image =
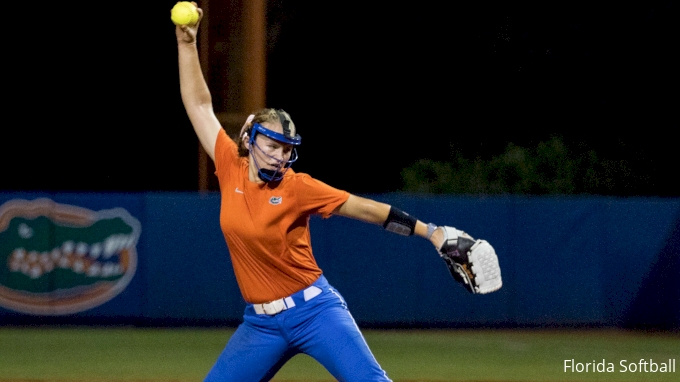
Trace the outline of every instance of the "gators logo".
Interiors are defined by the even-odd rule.
[[[276,197],[276,196],[269,198],[269,203],[273,205],[277,205],[281,204],[282,200],[282,197],[280,196]]]
[[[40,199],[31,201],[16,199],[7,202],[0,206],[0,306],[23,313],[39,315],[61,315],[79,312],[98,306],[110,300],[124,290],[134,276],[137,265],[136,245],[141,231],[140,222],[122,208],[94,211],[75,206],[59,204],[49,199]]]

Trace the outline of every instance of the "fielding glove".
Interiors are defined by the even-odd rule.
[[[485,240],[476,240],[464,232],[448,226],[443,226],[445,240],[443,242],[438,251],[445,262],[453,278],[464,286],[472,294],[487,294],[502,288],[501,271],[496,253],[493,247]]]

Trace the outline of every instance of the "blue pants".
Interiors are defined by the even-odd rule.
[[[299,353],[307,354],[315,359],[340,381],[390,381],[371,353],[342,296],[331,287],[323,275],[313,285],[321,289],[321,293],[306,302],[302,291],[291,296],[296,305],[275,315],[256,314],[252,304],[248,304],[245,310],[244,321],[236,330],[205,379],[205,382],[230,382],[269,381],[290,358]]]

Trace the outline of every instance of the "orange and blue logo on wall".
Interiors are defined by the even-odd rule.
[[[133,277],[137,267],[137,245],[142,225],[127,210],[120,208],[96,211],[72,205],[60,204],[45,198],[32,200],[14,199],[0,205],[0,307],[24,313],[38,315],[63,315],[84,311],[103,304],[113,298],[125,289]]]

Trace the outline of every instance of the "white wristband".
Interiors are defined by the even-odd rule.
[[[427,234],[426,238],[429,240],[437,228],[437,226],[432,223],[428,223],[427,228]]]

